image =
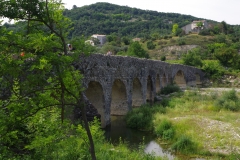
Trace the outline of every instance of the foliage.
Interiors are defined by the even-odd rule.
[[[151,50],[154,49],[155,49],[156,45],[152,42],[154,41],[148,41],[147,44],[147,48]]]
[[[177,25],[179,24],[174,24],[172,28],[172,32],[174,36],[177,36],[177,31],[179,26]]]
[[[224,73],[224,69],[219,62],[220,61],[214,60],[204,60],[203,63],[202,69],[205,73],[206,71],[207,76],[214,80],[215,78],[215,80],[221,77]]]
[[[240,69],[240,56],[237,50],[232,48],[220,48],[222,49],[217,49],[214,54],[214,55],[220,62],[223,66],[230,67],[237,69]]]
[[[41,152],[48,154],[48,152],[57,147],[51,144],[57,141],[69,134],[70,130],[60,132],[56,129],[64,129],[60,127],[52,124],[57,121],[64,126],[65,119],[70,116],[74,107],[80,108],[82,113],[84,125],[87,132],[90,148],[90,152],[92,159],[96,159],[95,156],[94,146],[90,130],[87,121],[84,107],[82,104],[82,87],[81,82],[82,76],[72,65],[82,51],[88,51],[82,42],[76,53],[67,51],[66,38],[71,27],[71,21],[62,15],[63,7],[60,1],[34,1],[29,2],[9,1],[4,1],[0,2],[0,6],[4,8],[0,11],[0,15],[12,19],[20,19],[28,22],[27,32],[20,30],[17,32],[9,31],[1,27],[0,31],[2,35],[0,39],[1,44],[0,53],[0,72],[1,92],[0,129],[0,144],[4,149],[0,151],[18,155],[25,154],[29,154],[36,155]],[[44,119],[48,119],[48,123],[44,123]],[[60,135],[51,135],[56,132]],[[6,90],[9,94],[5,95]],[[44,149],[50,147],[46,150]]]
[[[197,24],[197,28],[198,26],[199,28],[203,27],[203,22],[197,22],[196,26]]]
[[[168,85],[161,89],[160,94],[165,94],[166,95],[172,93],[181,91],[181,88],[180,90],[179,86],[172,84],[168,84]]]
[[[161,106],[156,106],[158,105],[152,106],[148,105],[142,105],[141,107],[133,109],[132,111],[128,112],[126,116],[125,115],[126,121],[126,123],[128,127],[141,130],[151,131],[153,128],[153,123],[152,125],[153,118],[153,114],[157,112],[161,113],[165,113],[166,111],[166,109]]]
[[[218,43],[226,43],[226,35],[222,34],[217,35],[215,37],[215,41]]]
[[[97,3],[86,6],[80,7],[75,7],[71,10],[65,9],[64,12],[64,16],[68,17],[74,22],[73,26],[75,29],[71,31],[69,38],[76,36],[81,36],[83,35],[87,37],[97,33],[102,34],[109,35],[113,33],[116,33],[122,36],[139,37],[139,35],[142,39],[145,35],[151,35],[154,33],[161,33],[161,35],[166,35],[171,34],[172,25],[167,22],[171,21],[174,23],[178,23],[179,26],[183,26],[195,19],[195,17],[188,15],[183,15],[175,13],[165,13],[153,11],[137,9],[138,8],[132,8],[125,6],[121,6],[103,2]],[[21,27],[21,25],[17,26],[10,26],[15,29]],[[35,6],[34,4],[31,6]]]
[[[149,58],[149,54],[142,48],[141,44],[137,41],[136,42],[132,42],[129,47],[127,51],[127,53],[130,57],[131,56],[142,58]]]
[[[193,66],[201,68],[203,64],[201,58],[201,54],[200,56],[201,52],[200,54],[200,49],[196,48],[194,49],[193,49],[189,51],[188,52],[188,53],[182,55],[183,64],[191,66]]]
[[[139,108],[134,110],[127,113],[126,118],[126,123],[128,127],[143,130],[151,130],[152,128],[152,113],[150,109],[148,108],[151,106],[145,105],[147,106],[142,106]]]
[[[213,44],[209,44],[207,45],[207,49],[209,56],[209,58],[213,59],[214,58],[214,54],[217,49],[220,49],[226,47],[226,44],[224,43],[211,43]]]
[[[172,149],[182,153],[195,153],[197,151],[197,147],[195,143],[187,136],[183,135],[184,136],[179,137],[177,141],[178,142],[176,142],[172,145]]]
[[[122,37],[122,40],[125,45],[129,45],[131,41],[128,37]]]
[[[166,56],[161,56],[160,60],[162,61],[166,61]]]
[[[173,139],[173,138],[175,134],[175,129],[174,129],[172,124],[169,120],[165,119],[164,119],[160,122],[161,123],[156,126],[154,131],[157,136],[162,138],[164,140],[169,140]]]
[[[186,43],[184,38],[180,38],[177,40],[178,44],[179,45],[185,45]]]
[[[219,110],[224,109],[232,111],[239,111],[240,109],[240,99],[237,95],[236,89],[235,91],[233,88],[233,90],[223,93],[223,94],[220,98],[216,99],[215,104],[219,109]]]

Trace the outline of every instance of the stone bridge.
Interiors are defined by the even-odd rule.
[[[188,86],[193,87],[201,85],[204,80],[204,72],[194,67],[177,64],[169,64],[162,61],[142,59],[132,57],[116,56],[107,56],[100,54],[93,54],[86,57],[81,57],[79,61],[74,65],[76,69],[80,70],[84,76],[83,80],[83,84],[85,88],[85,93],[90,102],[93,104],[101,115],[101,124],[103,128],[111,122],[111,115],[125,115],[132,107],[136,107],[146,103],[148,101],[153,101],[156,93],[160,91],[162,87],[166,86],[168,84],[175,83],[181,87],[184,88]]]

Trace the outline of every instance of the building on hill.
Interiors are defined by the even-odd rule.
[[[141,38],[136,38],[132,39],[134,43],[136,41],[140,42],[141,40]]]
[[[106,43],[106,35],[103,35],[95,34],[90,37],[93,38],[94,40],[94,38],[99,40],[99,44],[102,45]],[[94,45],[97,45],[95,43],[94,41]]]
[[[189,32],[195,33],[199,33],[200,31],[204,29],[208,29],[209,28],[208,24],[206,20],[201,20],[199,21],[194,21],[191,23],[181,28],[181,29],[185,31],[185,34],[189,34]]]

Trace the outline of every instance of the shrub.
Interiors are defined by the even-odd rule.
[[[162,38],[167,39],[168,39],[168,36],[166,35]]]
[[[154,41],[148,41],[147,44],[147,48],[151,50],[156,48],[155,47],[156,45],[152,42]]]
[[[179,86],[171,84],[170,84],[166,86],[162,89],[161,89],[160,93],[163,94],[167,95],[168,94],[175,92],[178,92],[182,90],[179,88]]]
[[[205,60],[204,62],[203,60],[203,65],[202,67],[203,71],[207,73],[207,76],[211,78],[211,79],[215,79],[219,78],[223,75],[224,71],[224,68],[220,65],[219,61],[213,60]]]
[[[165,98],[161,100],[160,104],[164,107],[170,106],[169,105],[170,100],[166,98]]]
[[[163,119],[159,125],[155,128],[155,134],[165,140],[169,140],[173,138],[175,134],[175,131],[172,124],[169,120]]]
[[[179,38],[178,41],[178,45],[185,45],[186,43],[184,38]]]
[[[141,107],[134,110],[130,112],[128,112],[125,118],[126,118],[126,123],[128,127],[136,129],[145,130],[152,130],[152,125],[153,127],[152,120],[152,108],[149,107],[151,106],[146,105],[145,106],[141,106]]]
[[[224,93],[223,94],[220,98],[215,101],[215,105],[221,110],[222,109],[224,109],[232,111],[239,111],[240,109],[240,100],[238,96],[237,97],[237,92],[234,90],[229,91]]]
[[[149,58],[149,54],[144,50],[141,44],[137,41],[136,42],[132,42],[129,47],[127,52],[129,56],[133,56],[141,58]]]
[[[161,56],[161,61],[166,61],[166,56]]]
[[[203,64],[201,58],[200,54],[201,54],[199,49],[195,48],[197,49],[194,49],[190,51],[186,54],[184,54],[182,60],[183,58],[183,62],[186,66],[187,65],[198,67],[202,67]]]
[[[184,135],[182,136],[179,138],[178,138],[177,142],[173,144],[171,148],[174,150],[178,151],[176,152],[187,153],[195,153],[197,148],[197,145],[191,140],[192,139],[188,137]]]

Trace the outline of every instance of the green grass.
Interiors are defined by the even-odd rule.
[[[197,90],[189,90],[171,97],[165,104],[166,112],[162,113],[154,112],[153,119],[153,126],[154,132],[159,138],[159,142],[167,143],[175,151],[189,156],[198,157],[205,157],[211,159],[222,159],[227,160],[230,158],[240,157],[240,141],[239,137],[240,131],[240,124],[239,111],[233,111],[225,109],[218,109],[215,102],[222,98],[224,94],[208,91],[204,92],[204,93]],[[230,94],[225,99],[235,97]],[[155,106],[155,108],[164,108],[161,106]],[[234,95],[239,97],[239,94]]]

